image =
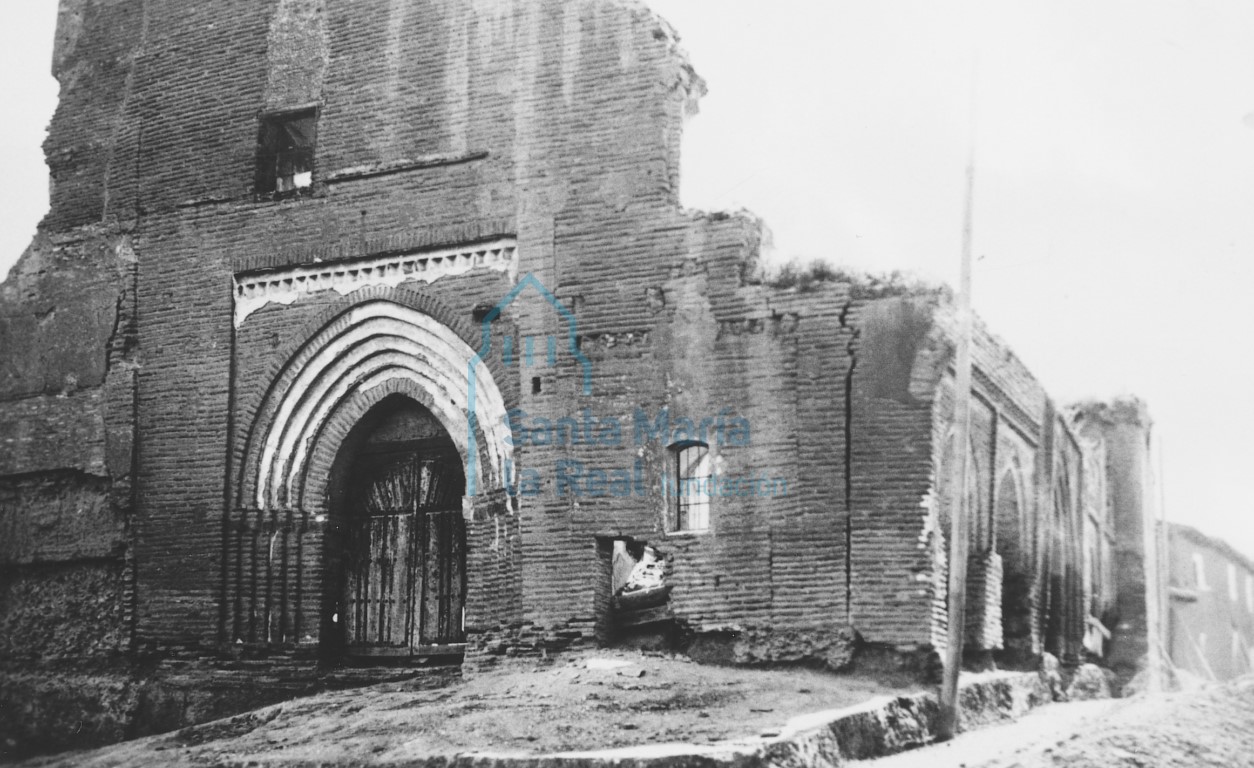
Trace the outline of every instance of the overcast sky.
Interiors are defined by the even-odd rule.
[[[1042,0],[1038,2],[937,2],[933,0],[651,0],[650,4],[675,26],[710,91],[685,135],[684,204],[707,209],[748,208],[764,218],[774,234],[777,258],[819,259],[877,271],[902,269],[953,282],[959,260],[964,166],[971,125],[969,103],[975,69],[977,155],[975,300],[977,309],[1059,400],[1133,393],[1147,400],[1156,421],[1167,515],[1227,539],[1254,556],[1254,503],[1244,484],[1254,473],[1254,367],[1250,363],[1248,292],[1254,285],[1254,7],[1248,0]],[[55,102],[56,85],[48,74],[55,13],[54,0],[8,0],[0,14],[0,95],[3,99],[0,270],[8,270],[27,243],[48,202],[40,145]]]

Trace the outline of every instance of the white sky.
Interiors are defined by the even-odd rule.
[[[879,271],[902,269],[953,282],[959,258],[964,165],[969,137],[972,52],[978,48],[975,306],[1060,400],[1135,392],[1149,402],[1163,454],[1167,516],[1222,536],[1254,556],[1254,505],[1243,484],[1254,468],[1254,404],[1245,305],[1254,277],[1254,5],[1246,0],[1035,0],[1030,2],[899,0],[645,0],[675,26],[710,91],[685,137],[684,202],[696,208],[747,208],[762,216],[774,232],[777,256],[816,259]],[[48,76],[55,12],[54,0],[8,0],[0,12],[0,98],[7,116],[0,124],[0,271],[6,271],[25,247],[48,203],[40,145],[55,102],[55,82]]]

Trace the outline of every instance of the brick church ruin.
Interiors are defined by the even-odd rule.
[[[946,530],[959,491],[938,481],[956,450],[969,450],[974,467],[964,493],[974,513],[967,630],[972,661],[1030,665],[1046,650],[1073,664],[1097,652],[1129,676],[1146,649],[1148,417],[1135,402],[1060,408],[1002,341],[977,331],[971,445],[952,442],[954,310],[947,292],[834,273],[767,281],[758,262],[763,226],[749,215],[685,211],[678,199],[680,131],[705,89],[665,23],[635,0],[205,0],[61,0],[53,69],[62,91],[46,144],[52,207],[0,296],[0,706],[15,714],[4,737],[23,744],[59,718],[81,720],[80,743],[134,736],[334,684],[350,684],[441,661],[480,667],[499,657],[552,655],[572,646],[627,642],[649,625],[698,659],[740,663],[806,662],[840,669],[872,656],[925,670],[946,642]],[[659,559],[653,604],[631,610],[617,588],[647,550]]]

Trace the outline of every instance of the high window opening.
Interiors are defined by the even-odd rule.
[[[673,444],[670,448],[674,486],[670,492],[673,515],[672,530],[679,532],[708,530],[710,521],[710,487],[712,475],[712,457],[707,443],[692,441]]]
[[[261,118],[258,138],[255,189],[258,194],[293,193],[312,186],[314,156],[317,127],[317,112],[313,108],[299,111],[267,115]]]

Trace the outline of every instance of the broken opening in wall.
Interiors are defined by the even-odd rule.
[[[317,111],[313,108],[264,115],[260,118],[255,179],[255,190],[258,194],[291,193],[311,187],[317,125]]]
[[[604,645],[626,646],[657,650],[671,648],[676,638],[676,626],[670,603],[670,597],[673,585],[670,581],[671,561],[665,554],[644,540],[619,536],[597,537],[597,549],[601,566],[596,593],[597,635]]]

